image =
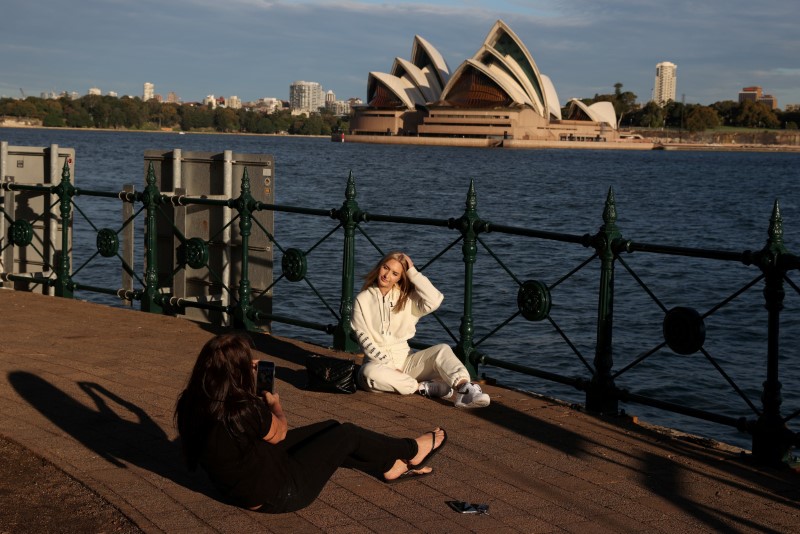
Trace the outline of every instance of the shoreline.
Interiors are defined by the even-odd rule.
[[[644,141],[618,141],[606,142],[494,139],[363,135],[346,134],[342,143],[382,144],[422,146],[441,146],[487,148],[522,149],[601,150],[625,150],[642,151],[653,150],[676,151],[752,152],[800,153],[800,145],[735,144],[707,143],[668,143]],[[333,142],[338,142],[329,135],[267,134],[239,132],[189,132],[163,129],[159,130],[114,129],[94,128],[53,127],[25,124],[8,124],[0,121],[0,128],[39,129],[54,131],[64,130],[120,133],[146,133],[180,135],[215,135],[329,139]]]
[[[342,143],[387,144],[393,145],[438,146],[512,149],[550,149],[573,150],[621,150],[646,151],[650,150],[683,151],[755,152],[773,152],[800,153],[800,146],[790,145],[729,144],[709,143],[666,143],[642,141],[612,141],[608,142],[576,141],[527,140],[505,139],[459,138],[400,136],[345,135]]]

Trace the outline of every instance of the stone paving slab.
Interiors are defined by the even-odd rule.
[[[491,407],[472,411],[456,410],[450,402],[359,392],[353,395],[332,395],[305,391],[303,361],[306,351],[333,353],[298,341],[266,335],[254,336],[263,356],[277,362],[278,387],[291,426],[331,418],[351,422],[392,435],[413,437],[440,424],[449,431],[449,443],[433,464],[435,474],[420,480],[390,486],[357,472],[339,469],[314,505],[293,514],[273,515],[257,514],[223,504],[202,473],[187,473],[181,460],[172,419],[175,402],[200,348],[215,332],[212,328],[181,319],[28,293],[0,290],[0,433],[50,461],[101,495],[147,532],[366,532],[490,532],[494,533],[577,532],[796,532],[800,521],[800,475],[792,471],[753,467],[741,451],[638,424],[628,418],[595,417],[562,403],[491,385],[483,387],[492,397]],[[490,515],[457,514],[446,505],[451,500],[490,504]]]

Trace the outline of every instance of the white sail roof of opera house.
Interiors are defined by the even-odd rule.
[[[493,107],[497,106],[508,107],[526,105],[536,108],[523,88],[509,75],[507,71],[494,63],[486,64],[469,58],[457,68],[442,95],[442,100],[453,106],[474,108],[479,107]]]
[[[412,46],[411,61],[396,57],[390,73],[370,72],[367,87],[367,104],[372,107],[398,107],[401,102],[409,109],[415,109],[416,105],[421,105],[438,100],[442,89],[449,79],[449,67],[441,55],[428,41],[417,35]],[[395,97],[391,98],[390,93]]]
[[[529,107],[545,119],[561,119],[561,109],[555,88],[549,77],[541,74],[530,53],[516,34],[501,20],[497,20],[473,57],[463,62],[452,75],[443,57],[428,41],[417,35],[414,39],[410,60],[396,58],[392,66],[391,73],[370,72],[367,93],[367,107],[404,108],[412,110],[419,106],[428,106],[434,104],[463,107]],[[593,113],[605,116],[605,112],[593,111]]]
[[[482,46],[472,59],[479,60],[487,58],[486,49],[494,50],[498,53],[490,55],[505,64],[506,68],[517,76],[521,76],[518,82],[524,89],[529,98],[534,104],[535,111],[545,118],[549,112],[548,99],[540,73],[536,64],[526,47],[518,37],[502,20],[497,20],[487,35]],[[447,86],[443,92],[443,100],[446,100]],[[456,83],[452,76],[448,85]]]
[[[416,34],[412,47],[411,62],[417,66],[425,72],[433,75],[438,83],[437,93],[439,93],[449,80],[450,72],[449,66],[439,51],[423,38]],[[432,82],[430,86],[435,86]]]
[[[549,77],[545,75],[541,75],[541,78],[547,101],[550,115],[556,119],[561,120],[562,116],[561,109],[554,85]]]
[[[368,91],[369,105],[377,107],[404,107],[408,109],[415,109],[417,105],[424,105],[426,101],[419,88],[415,86],[413,82],[406,77],[399,78],[390,74],[378,72],[370,72],[368,80]]]
[[[597,102],[588,106],[580,100],[574,98],[570,100],[567,115],[568,119],[583,120],[587,118],[592,121],[599,123],[605,123],[613,129],[617,129],[616,114],[612,103],[608,101]]]
[[[441,87],[436,78],[430,76],[430,70],[426,72],[421,69],[410,61],[400,58],[396,58],[391,70],[391,75],[400,78],[406,78],[413,82],[415,86],[419,89],[426,102],[435,101],[441,92]]]

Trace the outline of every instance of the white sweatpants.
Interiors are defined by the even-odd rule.
[[[371,361],[366,362],[362,365],[358,378],[360,387],[366,390],[395,393],[406,395],[416,393],[419,386],[419,382],[431,380],[440,380],[453,387],[460,382],[470,381],[470,376],[467,370],[447,344],[438,344],[420,351],[411,353],[400,362],[398,368]]]

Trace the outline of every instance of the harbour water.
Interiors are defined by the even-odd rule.
[[[389,215],[446,219],[461,216],[470,181],[474,181],[480,217],[493,223],[579,235],[596,233],[601,225],[604,202],[611,187],[615,195],[620,232],[631,241],[732,251],[757,250],[764,246],[774,201],[780,200],[785,244],[790,252],[800,253],[800,153],[639,152],[572,150],[516,150],[333,143],[327,139],[309,138],[0,128],[0,139],[14,146],[60,146],[76,149],[75,186],[91,190],[118,191],[128,182],[143,187],[143,152],[149,149],[270,154],[276,156],[275,192],[277,204],[327,209],[341,206],[349,172],[355,176],[359,205],[364,211]],[[513,319],[498,336],[483,337],[515,311],[517,280],[538,279],[551,286],[592,254],[582,247],[488,233],[479,249],[475,293],[475,338],[486,355],[568,376],[588,376],[596,333],[598,270],[595,262],[553,289],[552,318],[577,350],[570,350],[549,323]],[[707,319],[706,354],[680,356],[663,349],[617,378],[617,385],[631,391],[735,417],[756,416],[709,360],[713,359],[758,408],[766,369],[766,318],[759,284]],[[708,311],[760,274],[754,267],[638,253],[623,258],[667,308],[680,305]],[[614,369],[620,369],[660,342],[662,312],[619,264],[615,296]],[[448,331],[458,335],[464,273],[458,244],[424,270],[446,296],[438,321],[427,319],[420,324],[419,340],[450,343]],[[421,267],[459,237],[457,232],[423,226],[365,223],[364,228],[384,251],[402,247]],[[800,295],[788,285],[782,321],[780,374],[784,415],[800,410]],[[749,437],[726,427],[638,405],[622,405],[626,411],[645,420],[749,448]],[[275,218],[275,234],[282,247],[309,249],[331,229],[336,222],[278,213]],[[310,258],[309,279],[334,310],[338,310],[340,260],[325,255],[342,253],[339,240]],[[320,309],[320,315],[308,320],[336,322],[308,287],[277,285],[272,309],[278,314],[297,316],[299,310]],[[582,403],[583,392],[485,365],[480,371],[510,386]],[[77,201],[97,227],[119,227],[119,205],[79,197]],[[94,232],[87,223],[76,217],[74,266],[94,250]],[[273,332],[329,345],[328,336],[274,323]],[[115,272],[86,269],[84,282],[109,287],[119,282]],[[358,245],[360,275],[378,256],[363,239]],[[511,277],[487,253],[487,247],[515,274]],[[81,293],[78,298],[108,303],[108,297]]]

